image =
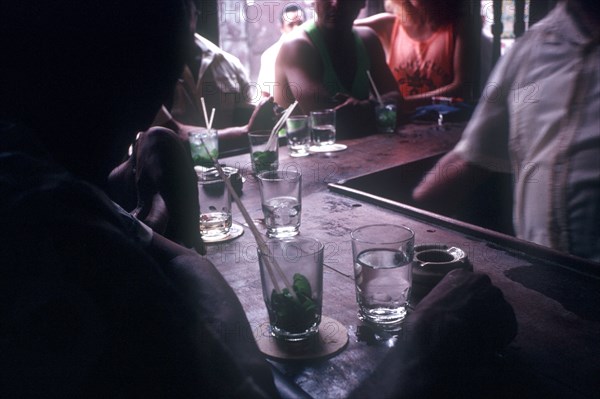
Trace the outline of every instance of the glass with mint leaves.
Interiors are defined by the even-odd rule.
[[[219,156],[218,135],[217,130],[213,129],[200,128],[189,132],[188,135],[192,159],[195,166],[199,166],[205,168],[213,168],[213,160],[217,160]]]
[[[278,151],[279,149],[277,136],[271,139],[271,132],[267,130],[260,131],[255,131],[247,133],[250,145],[250,151],[252,170],[257,175],[265,171],[276,171],[279,165]]]
[[[273,239],[265,241],[270,253],[264,253],[259,248],[258,253],[263,294],[269,317],[271,334],[276,338],[285,341],[300,341],[305,340],[316,334],[321,320],[323,273],[323,244],[318,240],[306,237],[298,236],[284,239]]]
[[[378,133],[394,133],[396,129],[397,117],[397,107],[395,102],[391,103],[382,103],[375,106],[376,121]]]

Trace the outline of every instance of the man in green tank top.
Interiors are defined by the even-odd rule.
[[[279,84],[275,89],[275,101],[284,107],[298,99],[300,109],[303,113],[333,107],[337,112],[337,134],[340,139],[367,135],[376,132],[374,109],[375,102],[370,99],[371,88],[367,74],[369,70],[381,96],[385,100],[400,102],[401,97],[394,79],[386,63],[384,52],[376,34],[369,28],[353,28],[353,23],[366,1],[351,1],[317,0],[315,4],[316,20],[304,24],[303,29],[296,32],[283,44],[276,62],[276,80]]]

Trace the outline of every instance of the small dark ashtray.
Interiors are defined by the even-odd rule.
[[[415,246],[415,251],[412,272],[412,278],[411,299],[413,303],[419,301],[433,289],[442,279],[446,274],[452,270],[460,268],[472,271],[472,266],[468,259],[467,255],[461,248],[439,244],[434,245],[423,245]]]
[[[234,189],[238,195],[242,195],[243,188],[243,184],[244,180],[239,172],[239,169],[231,167],[225,165],[221,165],[223,172],[228,176],[231,183]],[[206,167],[195,166],[195,169],[198,176],[198,179],[207,180],[219,179],[219,173],[215,167],[205,168]]]

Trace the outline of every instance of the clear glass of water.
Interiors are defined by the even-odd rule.
[[[319,111],[314,111],[310,112],[310,125],[312,136],[312,141],[315,146],[325,146],[334,144],[336,140],[336,113],[334,109],[327,109]]]
[[[200,213],[200,219],[199,223],[201,235],[204,241],[208,242],[221,240],[228,235],[232,225],[231,198],[224,181],[217,175],[208,175],[203,179],[199,179],[198,186]]]
[[[298,234],[301,221],[301,173],[297,171],[269,171],[263,172],[258,175],[258,179],[263,213],[268,237],[282,238],[294,236]]]
[[[406,226],[386,224],[378,224],[360,227],[351,233],[353,256],[356,294],[359,311],[358,315],[360,320],[384,331],[398,331],[407,313],[408,302],[412,279],[412,264],[414,253],[414,232]]]
[[[308,115],[297,115],[295,116],[290,116],[286,121],[286,134],[288,142],[287,146],[291,157],[301,157],[309,155],[309,150],[311,143],[311,135],[308,124]]]
[[[275,337],[287,341],[299,341],[304,340],[316,334],[321,320],[323,281],[323,253],[324,245],[318,240],[307,237],[298,236],[284,239],[271,239],[266,242],[267,249],[266,253],[258,249],[258,253],[263,295],[269,316],[271,334]],[[273,270],[276,266],[282,271]]]

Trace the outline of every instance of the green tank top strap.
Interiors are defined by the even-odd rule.
[[[354,34],[356,46],[357,68],[355,76],[350,90],[343,86],[334,70],[333,65],[324,41],[314,21],[305,24],[304,28],[307,34],[317,49],[321,57],[324,69],[323,80],[324,85],[332,96],[339,92],[348,94],[353,97],[362,100],[369,98],[370,85],[366,72],[370,67],[370,62],[366,48],[363,42],[354,30]]]

